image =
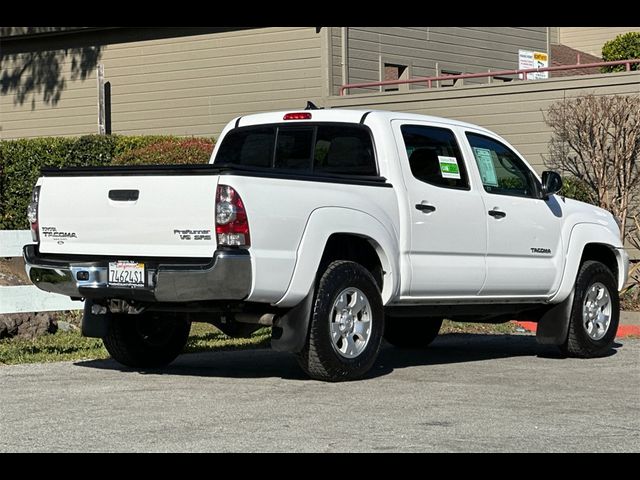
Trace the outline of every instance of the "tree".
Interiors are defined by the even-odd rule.
[[[640,96],[601,96],[590,95],[559,101],[551,106],[545,116],[545,121],[552,129],[552,138],[549,145],[549,155],[544,162],[550,167],[572,175],[585,184],[588,190],[589,200],[594,204],[611,212],[628,228],[622,228],[622,238],[633,244],[640,245],[640,229],[634,228],[631,224],[640,222]]]
[[[630,32],[616,36],[616,38],[605,43],[602,49],[602,57],[604,61],[612,61],[632,59],[640,59],[640,32]],[[618,66],[614,66],[602,67],[602,72],[605,73],[611,72],[624,71],[626,67],[623,64]],[[631,65],[631,70],[636,70],[640,69],[640,65],[636,63]]]

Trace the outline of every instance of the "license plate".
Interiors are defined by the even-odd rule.
[[[119,287],[126,287],[141,288],[145,287],[145,268],[144,263],[140,263],[131,261],[118,261],[116,262],[110,262],[108,271],[109,283],[110,286]]]

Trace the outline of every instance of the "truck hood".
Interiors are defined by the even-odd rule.
[[[590,204],[582,202],[572,199],[560,196],[556,197],[562,206],[567,221],[572,224],[588,223],[601,225],[609,230],[618,238],[620,238],[620,229],[614,216],[608,211]]]

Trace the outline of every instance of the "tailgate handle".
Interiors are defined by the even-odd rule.
[[[139,197],[139,190],[110,190],[108,195],[110,200],[117,201],[137,201]]]

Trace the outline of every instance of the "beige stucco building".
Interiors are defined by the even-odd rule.
[[[518,68],[518,49],[551,52],[551,45],[561,42],[574,48],[599,54],[602,44],[617,35],[640,27],[613,28],[543,27],[271,27],[265,28],[179,27],[0,27],[0,139],[99,134],[99,91],[105,92],[104,115],[106,133],[217,136],[225,124],[235,116],[277,109],[301,109],[309,99],[322,107],[349,105],[336,97],[342,84],[452,73],[474,73]],[[350,92],[372,106],[415,111],[419,104],[421,113],[434,113],[490,126],[508,137],[540,164],[549,136],[539,111],[560,95],[549,95],[550,90],[572,95],[583,91],[578,80],[545,86],[541,81],[514,89],[516,81],[502,88],[499,78],[489,87],[474,91],[474,85],[486,83],[486,79],[456,82],[455,91],[443,87],[422,97],[423,85],[355,89]],[[525,103],[513,100],[522,88],[532,92]],[[98,66],[103,67],[105,88],[99,89]],[[630,85],[620,91],[636,92],[634,75]],[[437,108],[436,99],[447,99]],[[610,82],[606,77],[594,84]],[[421,105],[422,99],[435,100]]]
[[[550,27],[279,27],[257,28],[187,27],[140,28],[122,27],[1,27],[0,39],[0,139],[98,133],[98,96],[97,67],[102,64],[107,88],[107,116],[111,132],[125,134],[218,135],[225,123],[237,115],[276,109],[302,108],[309,99],[321,105],[326,98],[337,94],[341,84],[447,73],[468,73],[518,68],[518,49],[548,51]]]
[[[608,41],[613,39],[618,35],[633,31],[640,32],[640,27],[550,27],[550,37],[552,42],[566,45],[570,47],[596,56],[601,57],[603,45]]]

